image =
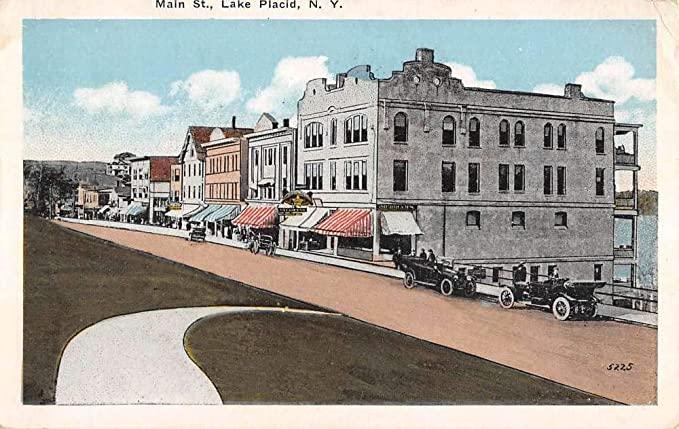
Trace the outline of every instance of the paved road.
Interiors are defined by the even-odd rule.
[[[432,291],[422,289],[406,290],[397,280],[371,274],[281,257],[271,258],[224,246],[207,243],[193,243],[183,239],[86,225],[61,223],[61,225],[248,284],[334,310],[367,322],[476,355],[586,391],[625,403],[637,404],[656,403],[656,371],[657,330],[609,321],[581,321],[557,322],[550,313],[522,309],[502,310],[496,303],[443,296]],[[610,363],[635,363],[631,372],[618,372],[606,370]]]
[[[56,384],[56,404],[63,405],[103,404],[222,404],[221,398],[211,381],[193,362],[186,354],[183,343],[184,334],[191,324],[198,320],[212,315],[245,311],[286,311],[280,308],[238,307],[209,307],[168,309],[144,312],[110,318],[89,327],[74,337],[66,347],[61,360]],[[290,311],[318,313],[304,310],[286,310]]]

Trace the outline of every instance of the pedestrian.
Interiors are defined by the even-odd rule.
[[[424,248],[421,248],[419,255],[420,258],[424,260],[426,260],[427,256],[426,252]]]
[[[428,265],[434,266],[436,263],[436,257],[432,249],[429,249],[427,253],[427,257],[426,257]]]

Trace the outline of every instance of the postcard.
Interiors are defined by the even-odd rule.
[[[6,2],[2,7],[3,109],[2,207],[4,287],[0,289],[7,350],[0,425],[11,427],[560,427],[674,427],[679,423],[676,407],[677,316],[672,264],[675,149],[677,9],[673,2],[587,3],[575,12],[554,1],[535,8],[525,1],[442,4],[434,1],[360,2],[351,0],[171,1],[154,0],[92,5],[79,2]]]

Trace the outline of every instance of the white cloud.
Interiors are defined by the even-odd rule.
[[[626,123],[638,123],[645,124],[654,119],[654,115],[646,110],[639,108],[634,109],[630,109],[618,110],[616,109],[615,113],[615,117],[616,121]]]
[[[532,92],[544,94],[559,95],[564,96],[564,87],[556,84],[546,83],[544,84],[539,84],[533,88]]]
[[[296,104],[304,90],[308,81],[317,78],[332,78],[327,66],[328,57],[322,56],[313,57],[287,57],[280,60],[276,67],[270,85],[257,91],[256,96],[247,101],[246,108],[251,111],[257,113],[268,112],[276,114],[291,113],[296,108]]]
[[[635,71],[633,66],[622,57],[616,56],[607,58],[592,71],[582,73],[576,78],[575,82],[582,85],[584,94],[594,97],[615,100],[618,104],[622,104],[632,98],[636,98],[640,101],[650,101],[655,99],[655,79],[634,78]]]
[[[170,96],[176,96],[184,93],[193,105],[205,112],[229,105],[237,99],[241,93],[241,84],[239,72],[227,70],[204,70],[192,74],[187,79],[175,81],[171,85]]]
[[[148,92],[142,91],[130,91],[125,82],[110,82],[98,88],[78,88],[73,92],[74,104],[88,112],[93,113],[127,114],[138,119],[142,119],[147,117],[166,113],[169,109],[169,107],[162,105],[160,98]]]
[[[495,89],[496,85],[494,81],[490,80],[479,80],[477,77],[475,72],[472,67],[462,64],[451,62],[443,64],[449,66],[452,70],[452,76],[461,79],[465,87],[478,87],[482,88]]]

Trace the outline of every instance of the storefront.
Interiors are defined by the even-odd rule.
[[[106,205],[102,207],[97,211],[97,218],[100,219],[105,219],[106,217],[107,211],[108,213],[111,209],[112,208],[108,205]]]
[[[367,260],[372,260],[373,235],[372,228],[372,209],[348,209],[340,208],[333,212],[310,230],[313,232],[327,237],[332,241],[331,247],[334,255],[343,256],[351,258]]]
[[[273,205],[260,205],[256,206],[247,206],[238,216],[233,219],[231,223],[239,229],[238,234],[240,236],[248,230],[255,230],[257,233],[270,235],[274,238],[278,236],[277,231],[277,226],[278,216],[277,207]]]
[[[194,214],[201,210],[203,206],[175,203],[170,203],[170,210],[165,213],[165,223],[174,228],[181,229],[184,223],[183,220],[189,218]]]
[[[398,205],[384,205],[379,207],[380,211],[380,227],[381,231],[380,244],[380,252],[393,254],[399,249],[404,254],[409,254],[415,249],[415,236],[423,234],[416,221],[413,215],[414,207]]]
[[[306,207],[304,212],[290,213],[280,225],[282,233],[281,241],[280,245],[284,248],[294,250],[312,251],[326,249],[333,250],[328,244],[329,238],[311,230],[312,228],[330,214],[330,208],[322,207]]]
[[[189,222],[206,227],[206,232],[210,235],[216,235],[231,238],[231,231],[232,227],[231,222],[240,212],[240,205],[227,205],[211,204],[190,217]]]
[[[143,203],[134,201],[130,204],[127,209],[124,216],[126,221],[132,223],[144,223],[148,218],[148,207],[144,206]]]

